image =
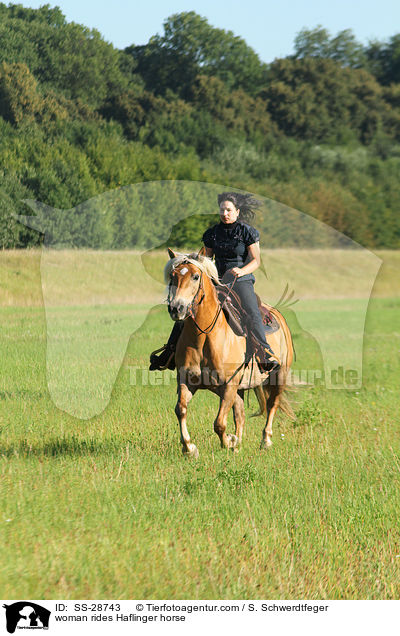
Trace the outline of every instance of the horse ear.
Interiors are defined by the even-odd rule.
[[[201,256],[206,256],[206,250],[205,246],[202,246],[198,253],[197,254],[197,258]]]
[[[176,255],[172,249],[168,248],[168,253],[171,259],[176,258],[177,255]]]

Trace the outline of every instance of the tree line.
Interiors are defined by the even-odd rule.
[[[146,45],[132,45],[121,51],[106,41],[98,31],[67,21],[60,9],[46,5],[37,10],[0,3],[0,244],[3,248],[35,246],[41,242],[41,235],[18,224],[10,214],[27,214],[25,199],[36,199],[57,209],[71,209],[100,193],[133,183],[171,179],[225,183],[269,197],[313,215],[369,248],[400,248],[399,195],[400,157],[400,33],[384,42],[358,43],[349,29],[332,36],[325,28],[304,29],[296,36],[293,55],[265,64],[245,41],[228,30],[217,29],[193,11],[172,15],[164,22],[163,34],[153,36]],[[121,217],[117,210],[107,218],[107,230],[96,234],[97,247],[142,247],[153,232]],[[207,217],[187,219],[176,233],[177,246],[199,241]],[[82,234],[82,244],[92,244],[88,229]],[[281,241],[287,243],[290,232],[282,228]],[[124,233],[129,225],[129,241]]]

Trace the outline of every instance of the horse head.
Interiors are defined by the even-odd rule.
[[[195,313],[195,307],[203,300],[204,292],[202,296],[202,276],[203,272],[199,260],[197,264],[197,254],[178,254],[169,249],[168,250],[171,260],[167,264],[165,274],[166,282],[168,282],[168,294],[167,301],[169,314],[174,321],[183,320]]]

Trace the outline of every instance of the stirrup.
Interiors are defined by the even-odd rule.
[[[168,369],[173,370],[175,367],[175,350],[173,350],[165,344],[160,348],[154,351],[150,355],[150,363],[149,370],[164,370]],[[161,351],[160,355],[156,355],[160,353]]]
[[[260,357],[256,355],[257,362],[260,369],[262,371],[271,373],[277,371],[281,367],[281,363],[279,358],[275,354],[271,354],[266,348],[265,355],[264,359],[260,359]]]

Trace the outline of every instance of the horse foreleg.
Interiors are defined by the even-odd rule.
[[[228,386],[220,396],[220,405],[218,413],[214,423],[214,430],[220,438],[221,447],[234,449],[237,445],[238,441],[237,437],[233,435],[227,435],[226,432],[227,420],[228,414],[234,403],[237,393],[237,386]]]
[[[191,443],[189,433],[187,427],[187,407],[195,392],[195,390],[190,390],[186,384],[178,384],[178,399],[175,410],[179,423],[182,447],[182,453],[187,457],[192,457],[197,458],[199,454],[196,446]]]
[[[272,425],[275,414],[279,406],[279,402],[280,388],[272,385],[269,389],[269,394],[266,401],[267,415],[266,423],[263,431],[260,449],[268,449],[272,444]]]
[[[233,412],[235,424],[235,432],[237,439],[237,444],[240,444],[242,441],[242,436],[245,422],[244,401],[244,393],[242,389],[240,389],[237,394],[233,406]]]

